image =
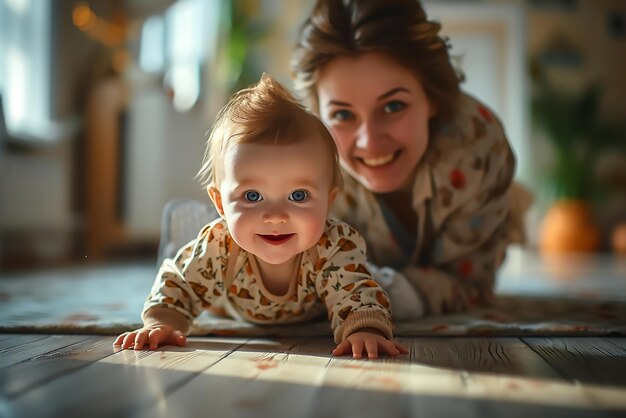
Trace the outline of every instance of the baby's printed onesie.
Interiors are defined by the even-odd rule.
[[[333,219],[327,220],[323,235],[314,247],[298,256],[299,262],[288,291],[282,296],[272,295],[263,285],[255,257],[239,247],[232,238],[224,220],[218,219],[205,226],[194,240],[179,250],[174,259],[166,259],[161,267],[143,310],[144,325],[150,325],[160,322],[150,313],[164,307],[176,311],[185,316],[187,323],[187,331],[192,320],[204,310],[225,311],[236,318],[259,324],[275,324],[301,322],[317,317],[327,312],[337,344],[359,328],[374,328],[380,330],[387,338],[392,339],[391,313],[388,296],[372,278],[366,267],[366,249],[364,239],[349,225]]]

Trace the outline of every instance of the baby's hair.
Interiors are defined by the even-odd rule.
[[[279,83],[264,73],[259,82],[234,94],[226,105],[218,114],[208,137],[202,164],[197,177],[203,186],[217,186],[224,153],[230,143],[251,143],[285,145],[296,143],[315,135],[324,143],[332,165],[332,185],[341,187],[341,177],[337,150],[331,134],[322,122],[295,99],[292,94]]]

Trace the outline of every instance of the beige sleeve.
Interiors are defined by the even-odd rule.
[[[326,305],[335,341],[339,343],[352,333],[361,328],[374,328],[379,330],[388,338],[392,338],[392,328],[389,298],[377,282],[373,280],[365,265],[366,256],[365,243],[362,237],[352,228],[346,224],[341,223],[333,225],[325,231],[326,237],[323,239],[331,244],[326,248],[320,247],[316,283],[316,291]]]
[[[142,318],[144,327],[148,327],[162,325],[168,325],[186,334],[189,332],[191,323],[187,317],[173,309],[161,307],[153,307],[142,313]]]
[[[172,325],[182,331],[188,331],[193,320],[197,316],[214,301],[215,296],[214,287],[221,286],[220,261],[220,240],[212,222],[199,233],[197,238],[180,249],[174,259],[164,259],[143,309],[142,316],[145,325],[165,324]]]

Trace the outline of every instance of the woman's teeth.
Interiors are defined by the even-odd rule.
[[[381,166],[386,164],[390,162],[394,157],[395,155],[396,154],[392,153],[385,156],[377,158],[372,158],[368,159],[362,158],[363,163],[368,166],[373,167]]]

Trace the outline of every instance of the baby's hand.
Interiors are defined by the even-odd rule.
[[[353,358],[361,358],[364,349],[370,359],[378,358],[378,352],[382,351],[392,356],[396,356],[400,354],[407,354],[409,351],[396,341],[389,340],[382,335],[378,330],[372,329],[362,329],[350,335],[332,351],[333,356],[339,356],[352,353]]]
[[[187,340],[181,331],[177,330],[173,327],[166,325],[159,325],[157,326],[146,327],[133,331],[124,333],[118,336],[112,345],[119,346],[123,349],[128,349],[141,350],[147,343],[147,348],[154,351],[158,346],[167,345],[175,345],[184,346]]]

